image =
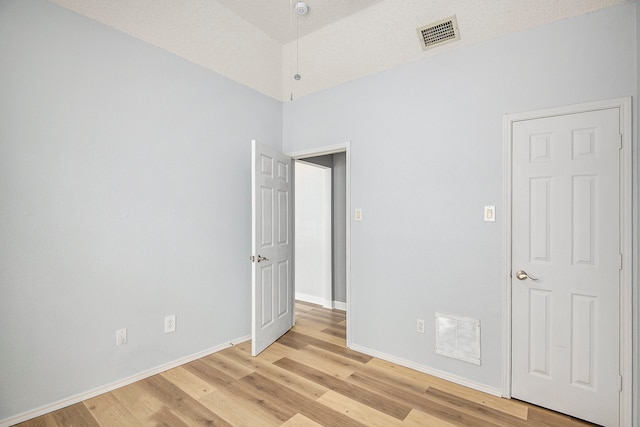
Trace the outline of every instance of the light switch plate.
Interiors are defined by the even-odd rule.
[[[356,208],[354,214],[355,221],[361,221],[362,219],[362,209],[360,208]]]
[[[484,221],[487,222],[495,222],[495,206],[484,206]]]

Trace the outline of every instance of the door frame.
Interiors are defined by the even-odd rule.
[[[622,378],[619,413],[621,426],[632,426],[633,404],[632,400],[633,378],[633,327],[632,272],[635,264],[632,250],[635,238],[632,234],[633,212],[632,208],[633,194],[631,97],[620,98],[505,115],[503,119],[503,189],[504,223],[503,234],[505,239],[504,244],[503,264],[504,280],[503,284],[502,333],[503,360],[502,393],[504,397],[511,398],[512,365],[511,355],[512,349],[512,305],[511,301],[512,223],[512,157],[513,123],[521,121],[616,108],[620,111],[621,146],[620,163],[620,240],[622,255],[622,268],[620,272],[620,303],[619,307],[620,325],[619,350],[620,358],[620,374]]]
[[[350,339],[351,335],[350,331],[351,325],[350,317],[351,309],[351,295],[350,291],[351,287],[351,224],[350,220],[351,202],[350,182],[351,178],[351,165],[350,154],[351,142],[349,141],[343,143],[327,146],[318,147],[294,152],[285,153],[294,160],[303,160],[307,158],[320,156],[344,152],[345,156],[346,169],[345,190],[346,195],[345,212],[346,219],[345,223],[346,229],[346,234],[345,238],[346,242],[346,279],[346,318],[347,322],[346,329],[346,341],[347,347],[351,348],[351,343]]]

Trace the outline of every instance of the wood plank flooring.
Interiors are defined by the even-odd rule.
[[[345,312],[327,310],[314,305],[297,302],[296,326],[255,359],[250,354],[250,342],[244,343],[105,394],[20,424],[24,427],[39,426],[56,427],[79,426],[289,426],[509,426],[587,426],[591,424],[518,401],[498,398],[350,350],[345,345]]]

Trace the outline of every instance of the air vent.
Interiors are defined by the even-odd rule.
[[[480,340],[480,321],[476,319],[436,313],[436,353],[440,355],[449,357],[478,365],[481,365]]]
[[[417,30],[418,34],[423,50],[425,50],[433,48],[449,42],[459,40],[460,38],[456,17],[454,16],[445,19],[419,28]]]

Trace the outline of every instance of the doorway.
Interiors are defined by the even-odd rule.
[[[346,175],[345,160],[346,154],[344,152],[295,160],[296,183],[295,190],[295,255],[296,299],[321,305],[326,308],[346,310],[346,243],[345,239],[346,203],[345,179]]]
[[[350,176],[350,142],[312,149],[288,154],[296,163],[301,162],[308,164],[313,164],[330,170],[331,180],[331,189],[330,193],[331,205],[330,221],[331,227],[331,232],[328,238],[330,246],[330,279],[320,300],[313,301],[329,308],[342,310],[346,312],[347,326],[347,347],[350,343],[349,321],[350,257],[350,223],[349,219],[350,205],[350,192],[349,188]],[[300,260],[296,258],[295,263],[297,268]],[[297,177],[295,186],[298,186]],[[302,189],[296,188],[296,192]]]
[[[295,300],[320,305],[328,309],[333,309],[333,266],[332,247],[334,240],[333,234],[332,207],[332,195],[333,155],[294,161],[295,179],[295,205],[294,224],[295,244]],[[319,164],[319,159],[326,160]]]
[[[348,219],[350,208],[349,184],[350,180],[349,151],[349,143],[286,155],[271,147],[252,140],[252,183],[251,187],[252,197],[251,217],[252,221],[252,254],[250,258],[252,265],[252,355],[257,355],[295,325],[294,299],[295,295],[294,272],[295,259],[294,254],[293,227],[295,222],[293,197],[294,183],[293,161],[328,154],[343,153],[344,185],[336,186],[344,189],[344,210],[337,213],[337,218],[344,218],[344,277],[346,293],[346,346],[350,346],[349,282],[350,278],[350,224]]]

